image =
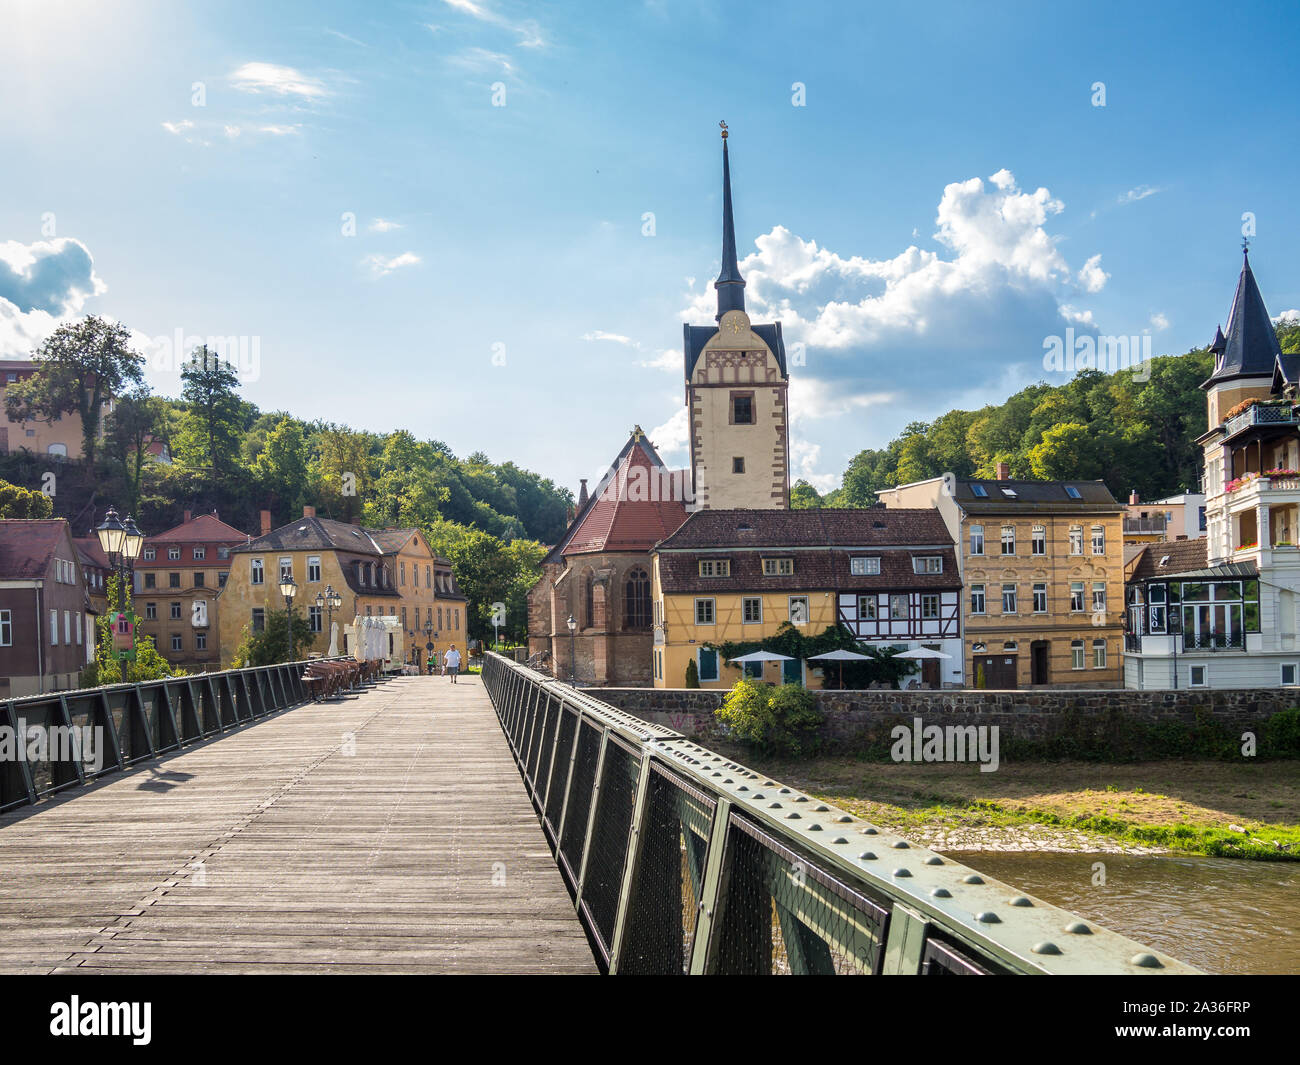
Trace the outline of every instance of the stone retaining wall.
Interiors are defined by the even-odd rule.
[[[1234,730],[1255,730],[1271,715],[1299,704],[1297,692],[1277,688],[1176,691],[1099,690],[957,691],[821,691],[814,693],[827,718],[820,738],[834,748],[851,749],[881,741],[895,724],[919,717],[927,724],[997,725],[1003,744],[1012,739],[1032,742],[1052,739],[1064,719],[1113,718],[1117,708],[1124,716],[1145,724],[1179,723],[1192,727],[1203,714]],[[693,689],[604,688],[590,690],[590,694],[644,720],[669,727],[706,743],[720,734],[713,713],[727,694],[725,690]]]

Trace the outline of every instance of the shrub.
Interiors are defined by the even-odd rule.
[[[698,669],[695,659],[691,659],[688,663],[685,673],[685,688],[690,689],[700,689]]]
[[[714,712],[717,720],[728,727],[738,738],[765,753],[773,754],[796,755],[807,752],[812,746],[811,735],[824,721],[814,695],[798,685],[786,684],[774,689],[745,678],[735,684],[721,706]]]
[[[1273,714],[1265,723],[1263,729],[1264,736],[1263,753],[1271,757],[1300,757],[1300,709],[1293,708]]]

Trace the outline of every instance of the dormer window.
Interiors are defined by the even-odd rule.
[[[730,559],[701,559],[698,564],[700,577],[730,577]]]
[[[850,573],[855,576],[876,575],[880,574],[880,557],[863,556],[850,558]]]
[[[765,558],[762,562],[764,576],[781,576],[793,574],[793,558]]]
[[[943,572],[943,561],[942,556],[913,556],[914,574],[939,574]]]

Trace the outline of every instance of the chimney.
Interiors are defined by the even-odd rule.
[[[1010,480],[1010,475],[1009,464],[1005,461],[996,463],[996,479],[1000,481]]]
[[[272,527],[271,522],[271,511],[266,509],[260,510],[260,535],[266,535],[270,533]]]
[[[580,482],[581,486],[577,502],[577,508],[580,509],[587,504],[589,498],[587,484],[587,479],[583,478]]]
[[[184,522],[187,523],[191,521],[192,517],[192,511],[187,508],[184,512]]]
[[[304,505],[303,510],[303,518],[311,518],[316,516],[316,511],[314,506],[308,506]]]
[[[1130,491],[1129,505],[1135,506],[1140,504],[1140,495],[1135,489]]]

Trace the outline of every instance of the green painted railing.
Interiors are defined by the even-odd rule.
[[[11,700],[0,705],[0,749],[0,781],[0,811],[31,804],[160,755],[239,728],[275,712],[305,702],[309,697],[301,676],[307,661],[295,662],[40,695]],[[97,750],[85,746],[86,729],[93,729]]]
[[[599,962],[610,973],[661,974],[1189,974],[1196,969],[1017,890],[686,740],[680,734],[625,714],[574,688],[491,653],[484,662],[483,679]]]

